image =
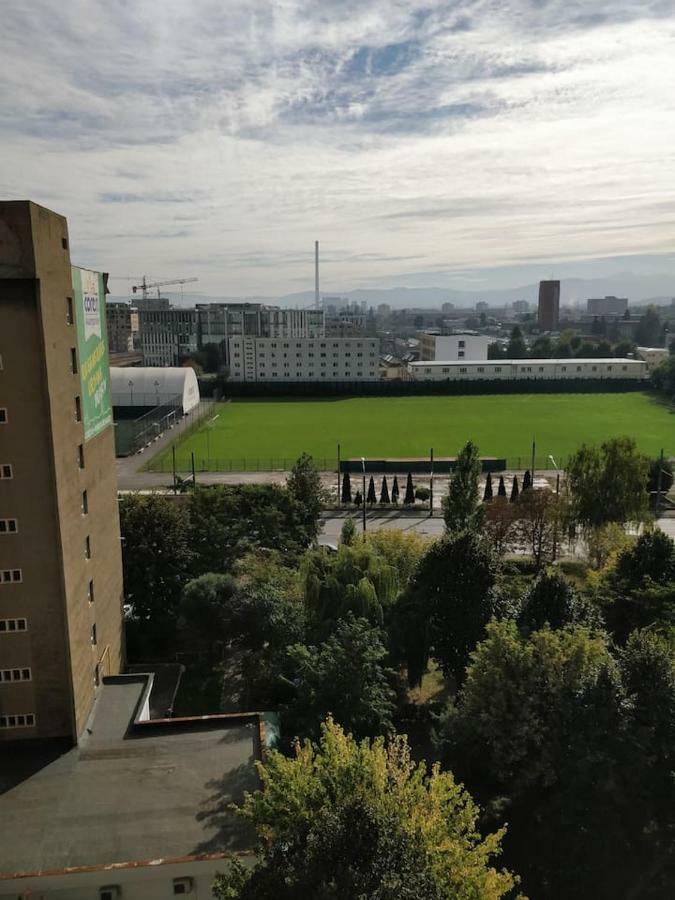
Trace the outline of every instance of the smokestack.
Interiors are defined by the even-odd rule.
[[[319,282],[319,242],[318,239],[315,243],[315,305],[318,310],[320,307]]]

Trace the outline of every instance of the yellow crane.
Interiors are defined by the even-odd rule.
[[[141,284],[133,285],[131,289],[134,294],[141,290],[143,299],[147,299],[148,293],[151,289],[157,288],[157,295],[159,299],[160,293],[159,288],[163,286],[183,284],[196,282],[200,280],[196,277],[168,280],[151,283],[147,282],[146,276],[143,276]]]

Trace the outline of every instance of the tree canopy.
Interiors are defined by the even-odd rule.
[[[443,514],[448,531],[453,532],[479,527],[483,522],[484,511],[480,504],[480,496],[479,481],[481,470],[481,463],[477,446],[473,442],[469,441],[458,454],[449,486],[448,493],[443,500]]]

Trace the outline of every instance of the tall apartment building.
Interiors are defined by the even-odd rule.
[[[122,570],[104,307],[105,281],[101,274],[71,267],[66,218],[27,201],[0,202],[0,531],[0,740],[65,737],[75,740],[84,731],[102,676],[120,672],[122,657]]]
[[[123,302],[106,303],[106,317],[109,351],[113,353],[126,353],[140,350],[139,312],[137,308]]]
[[[182,359],[191,355],[198,349],[197,334],[197,313],[195,309],[174,308],[151,310],[141,308],[139,312],[140,344],[146,366],[177,366],[181,364]]]
[[[628,299],[611,296],[607,296],[602,298],[591,298],[587,299],[587,312],[589,315],[610,316],[623,316],[626,312],[628,308]]]
[[[560,281],[557,280],[540,281],[539,287],[538,310],[538,324],[540,329],[544,331],[554,331],[558,329],[559,319]]]
[[[379,341],[374,338],[349,338],[345,339],[311,338],[282,339],[272,338],[238,337],[230,339],[230,379],[237,382],[328,381],[370,381],[379,379]]]

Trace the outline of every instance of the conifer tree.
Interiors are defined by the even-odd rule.
[[[510,501],[512,503],[517,501],[519,494],[519,489],[517,475],[514,475],[513,483],[511,492]]]
[[[526,470],[523,480],[522,491],[524,492],[532,487],[532,479],[531,475],[530,470]]]
[[[388,487],[386,475],[384,475],[382,483],[380,497],[380,504],[388,504],[391,502]]]
[[[507,495],[505,484],[503,476],[500,476],[498,489],[497,496],[500,497],[506,497]]]
[[[414,504],[415,500],[415,493],[413,481],[411,472],[409,472],[407,477],[406,490],[404,500],[404,505],[410,505]]]
[[[488,472],[486,480],[483,498],[483,502],[490,502],[493,498],[493,491],[491,474],[492,473]]]
[[[391,494],[391,499],[393,504],[397,504],[398,502],[400,492],[399,491],[399,487],[398,483],[397,476],[394,477]]]
[[[370,479],[367,496],[367,502],[372,505],[376,503],[377,501],[376,491],[373,476],[371,476]]]
[[[351,503],[352,501],[351,485],[349,472],[345,472],[343,478],[342,482],[341,503]]]
[[[363,501],[362,495],[360,490],[357,490],[355,495],[354,498],[354,504],[358,507],[360,507]]]

